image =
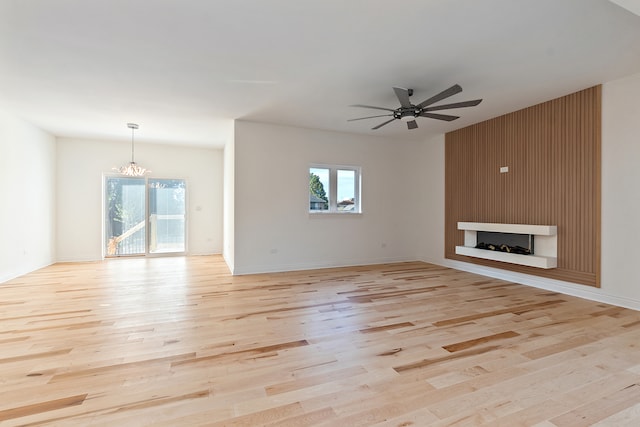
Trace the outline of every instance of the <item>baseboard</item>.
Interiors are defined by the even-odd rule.
[[[233,275],[242,275],[298,271],[320,269],[358,266],[403,262],[416,261],[415,257],[393,257],[391,258],[369,259],[332,260],[320,262],[285,264],[254,265],[252,266],[238,267],[237,262],[233,271]]]
[[[24,275],[29,273],[54,264],[54,262],[46,262],[48,263],[39,264],[27,267],[24,268],[24,271],[20,270],[6,273],[0,275],[0,285],[4,283]]]
[[[436,260],[422,259],[426,262],[476,274],[517,283],[563,294],[573,296],[635,310],[640,312],[640,301],[632,299],[609,294],[604,290],[598,288],[530,275],[503,270],[474,264],[451,260]]]
[[[102,261],[104,257],[100,256],[96,257],[97,256],[91,256],[83,255],[85,256],[71,257],[61,257],[56,259],[56,263],[64,263],[85,262],[89,262]]]

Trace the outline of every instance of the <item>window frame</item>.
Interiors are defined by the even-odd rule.
[[[310,199],[307,197],[307,209],[309,214],[318,215],[336,214],[341,215],[357,215],[362,214],[362,202],[361,198],[362,176],[362,166],[334,164],[312,163],[308,165],[307,176],[311,173],[311,169],[327,169],[329,173],[328,204],[328,209],[324,210],[319,209],[315,210],[310,208]],[[338,171],[350,171],[354,172],[354,209],[347,211],[338,209],[337,191],[338,187]]]

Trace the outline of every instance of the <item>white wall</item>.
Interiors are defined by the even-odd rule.
[[[130,142],[93,141],[59,138],[57,144],[57,261],[75,261],[98,260],[102,258],[103,251],[102,230],[103,226],[102,199],[103,173],[113,173],[112,169],[130,161]],[[150,177],[187,179],[187,220],[189,225],[188,254],[209,254],[222,252],[223,151],[219,149],[210,149],[151,144],[136,144],[136,162],[152,171]]]
[[[416,259],[417,238],[413,227],[417,220],[417,213],[414,208],[420,184],[412,179],[416,174],[407,165],[415,162],[420,144],[374,137],[237,121],[235,132],[235,274],[376,263]],[[362,215],[308,214],[308,169],[311,163],[354,165],[362,167]]]
[[[235,268],[235,259],[234,255],[235,247],[235,147],[234,136],[226,144],[224,148],[224,186],[223,203],[224,207],[223,220],[223,257],[233,275]]]
[[[603,124],[602,167],[602,288],[604,292],[632,300],[640,307],[640,271],[637,264],[640,259],[640,99],[640,73],[632,76],[603,85]]]
[[[423,260],[434,263],[577,296],[640,310],[640,270],[637,266],[640,255],[639,237],[640,231],[640,119],[640,74],[603,84],[602,181],[602,238],[601,287],[597,288],[521,274],[444,259],[444,237],[441,233],[444,228],[444,215],[430,207],[431,200],[440,200],[440,210],[444,213],[444,137],[438,144],[442,149],[435,149],[432,143],[429,154],[424,153],[423,158],[431,173],[429,180],[433,183],[422,195],[421,210],[423,217],[430,219],[429,223],[419,226],[426,246],[419,249]],[[432,240],[438,241],[438,252],[430,249]]]
[[[0,180],[2,187],[0,206],[0,282],[2,282],[55,262],[55,141],[54,137],[25,122],[4,110],[0,110]]]
[[[412,167],[417,175],[413,180],[421,185],[415,195],[416,204],[415,208],[418,214],[418,220],[414,225],[416,234],[418,238],[418,259],[433,263],[441,264],[444,259],[444,228],[445,214],[444,201],[445,197],[444,186],[445,167],[444,158],[444,134],[429,139],[419,145],[419,152],[415,157]]]

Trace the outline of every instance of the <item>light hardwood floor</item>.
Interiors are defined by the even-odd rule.
[[[103,262],[53,265],[0,285],[0,426],[143,426],[442,426],[447,425],[640,426],[640,313],[624,309],[419,262],[233,277],[219,256],[192,257],[108,260]]]

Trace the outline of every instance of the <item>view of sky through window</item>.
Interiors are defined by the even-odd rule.
[[[355,175],[355,171],[351,170],[337,170],[337,201],[339,202],[345,200],[354,200]]]

